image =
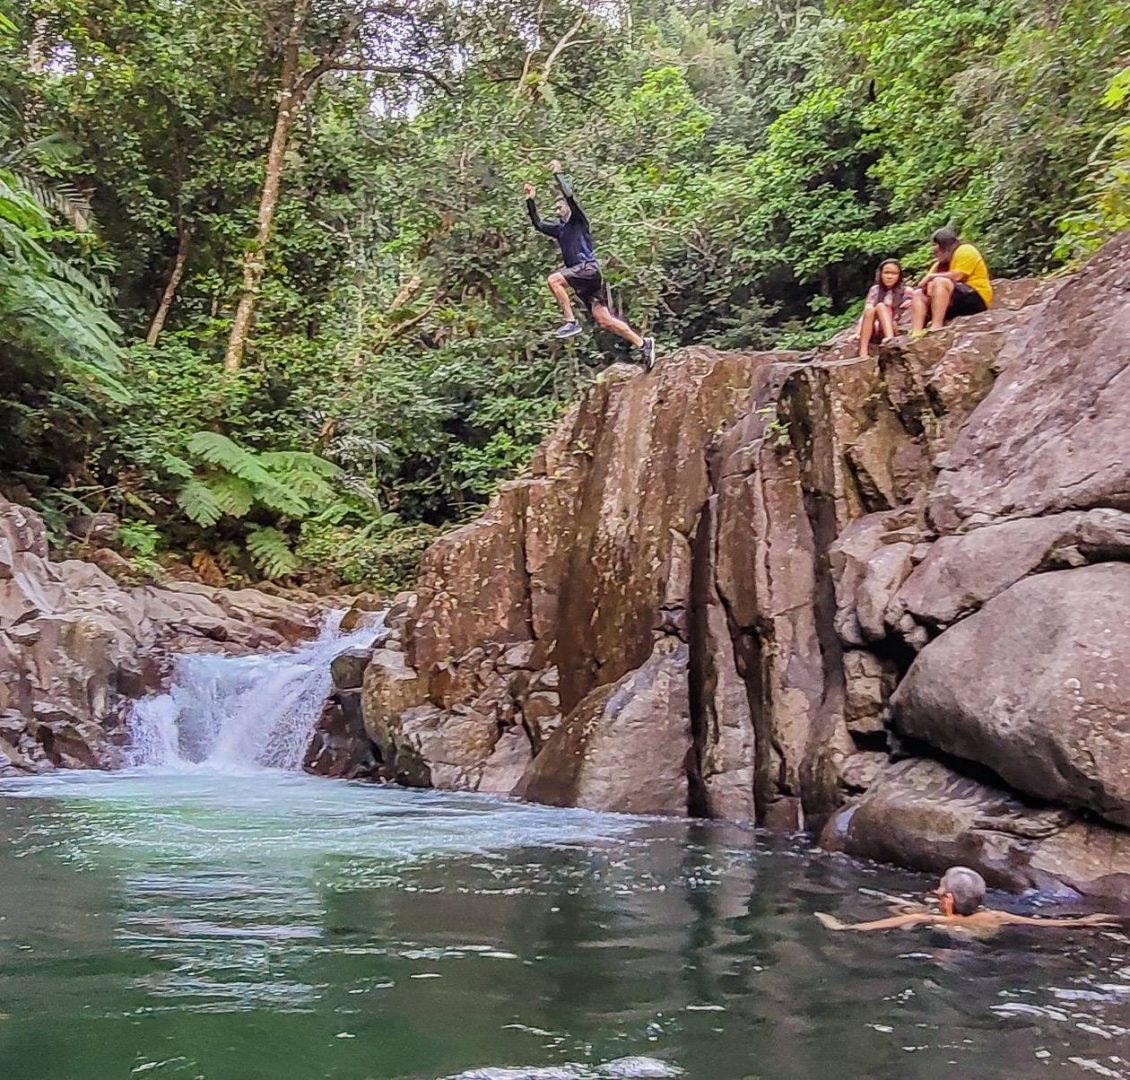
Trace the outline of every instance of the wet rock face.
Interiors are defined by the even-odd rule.
[[[1088,810],[1117,825],[1130,826],[1130,564],[1110,563],[1031,576],[1009,588],[923,649],[891,701],[896,729],[954,756],[987,766],[1015,789],[1035,797]]]
[[[345,779],[370,778],[377,766],[374,748],[366,733],[362,710],[362,690],[364,677],[375,650],[356,648],[339,654],[331,664],[332,688],[307,749],[303,764],[304,770],[322,776]]]
[[[648,379],[635,368],[612,367],[541,448],[528,475],[503,486],[483,518],[441,539],[425,556],[417,603],[399,635],[386,644],[398,657],[378,656],[366,677],[364,719],[390,773],[411,782],[508,793],[518,783],[548,794],[554,769],[564,767],[563,747],[600,712],[594,695],[628,678],[628,698],[641,694],[651,656],[683,655],[692,632],[692,551],[700,515],[711,489],[709,450],[713,438],[749,412],[781,354],[723,354],[693,349]],[[679,780],[678,795],[655,783],[631,796],[627,777],[615,794],[606,773],[594,768],[563,782],[583,805],[626,805],[686,813],[689,776],[688,658],[684,655],[680,690],[648,691],[658,729],[683,731],[681,748],[667,759]],[[752,753],[739,748],[752,737],[748,720],[735,735],[735,758],[713,755],[719,771],[742,778],[743,816],[752,816]],[[617,708],[600,727],[637,733],[644,731],[641,712]],[[728,693],[742,684],[730,658]],[[726,618],[717,605],[715,624],[728,641]],[[602,756],[613,743],[598,739]]]
[[[344,701],[334,695],[326,702],[304,756],[303,769],[311,774],[338,779],[366,779],[372,776],[376,763],[371,746],[365,738],[358,701],[347,696]]]
[[[1069,810],[1027,802],[996,787],[962,775],[935,761],[916,759],[888,766],[871,780],[866,794],[831,818],[821,839],[824,847],[938,874],[953,865],[966,865],[979,871],[993,887],[1017,890],[1034,889],[1068,896],[1072,894],[1125,902],[1130,875],[1130,834],[1098,825]]]
[[[1126,302],[1130,274],[1125,261],[1130,244],[1126,233],[1111,243],[1077,274],[1045,287],[1050,296],[1031,308],[1031,316],[1002,342],[997,364],[1001,373],[977,411],[976,422],[967,423],[943,462],[943,470],[929,498],[929,514],[940,529],[949,532],[980,517],[999,518],[1039,516],[1073,509],[1100,507],[1130,510],[1130,454],[1126,439],[1130,424],[1130,366],[1127,362],[1127,343],[1130,339],[1130,303]]]
[[[556,806],[581,806],[602,811],[679,816],[687,814],[688,799],[686,757],[691,748],[687,671],[689,651],[686,645],[669,638],[662,640],[645,663],[615,682],[594,690],[569,714],[513,790],[515,795]]]
[[[52,767],[109,769],[121,765],[121,711],[125,702],[160,686],[167,655],[175,651],[203,650],[242,653],[280,646],[315,632],[318,615],[298,604],[251,589],[232,591],[176,581],[164,586],[124,587],[93,564],[77,561],[49,562],[44,524],[35,512],[0,498],[0,718],[0,774],[6,771],[41,771]]]
[[[1130,416],[1126,416],[1130,294],[1130,238],[1119,237],[1076,277],[1052,283],[1006,282],[993,309],[914,342],[899,337],[862,360],[846,336],[816,354],[723,354],[695,348],[664,359],[652,374],[613,366],[573,409],[537,453],[527,474],[504,486],[483,518],[439,541],[426,555],[418,602],[366,674],[363,717],[389,771],[407,782],[516,793],[554,803],[750,819],[770,828],[818,830],[853,810],[905,803],[905,773],[883,767],[890,748],[931,769],[934,754],[984,770],[977,799],[1004,799],[1017,837],[1046,819],[1018,794],[1051,802],[1069,823],[1044,842],[1028,880],[1052,881],[1073,845],[1118,851],[1127,825],[1125,683],[1119,667],[1127,614],[1121,581],[1130,547]],[[879,842],[879,827],[853,831],[850,850],[910,862],[937,826],[920,813],[907,816],[897,842]],[[1118,872],[1067,869],[1058,880],[1116,882]],[[953,836],[981,835],[977,816]],[[640,761],[656,781],[642,787]]]

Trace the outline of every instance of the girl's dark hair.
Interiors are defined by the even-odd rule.
[[[887,266],[892,265],[898,268],[899,276],[898,280],[892,288],[897,289],[904,285],[904,273],[900,262],[896,259],[890,258],[882,261],[879,265],[875,274],[875,284],[883,287],[882,275],[883,271]]]
[[[881,301],[885,295],[890,295],[892,305],[897,313],[909,296],[909,290],[905,281],[903,269],[899,260],[891,258],[882,261],[877,268],[875,275],[875,290],[876,302]],[[898,268],[899,277],[894,286],[887,288],[882,281],[883,268],[892,265]]]

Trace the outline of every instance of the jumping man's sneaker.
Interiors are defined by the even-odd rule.
[[[654,338],[648,337],[643,339],[643,342],[639,350],[639,354],[645,370],[651,370],[655,364],[656,354],[656,346]]]
[[[560,327],[556,332],[556,337],[563,339],[578,335],[582,332],[582,328],[580,327],[579,323],[574,320],[566,323]]]

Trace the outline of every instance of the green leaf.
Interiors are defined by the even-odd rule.
[[[283,452],[265,452],[258,455],[258,460],[262,465],[273,473],[282,472],[291,473],[302,472],[333,479],[342,475],[343,470],[333,462],[312,453],[285,451]]]
[[[271,482],[272,478],[268,472],[259,462],[256,455],[237,444],[225,436],[212,431],[202,431],[194,434],[187,440],[186,447],[189,453],[202,461],[226,470],[234,475],[256,484]]]
[[[210,527],[220,520],[223,515],[223,510],[210,488],[200,480],[191,479],[181,488],[177,495],[177,503],[191,520],[202,527]]]
[[[192,478],[195,474],[195,470],[189,463],[179,456],[169,453],[165,453],[161,459],[161,466],[172,475],[186,479]]]
[[[224,513],[237,518],[242,518],[250,511],[254,503],[254,490],[248,482],[237,476],[220,473],[208,477],[206,483],[218,505]]]
[[[280,531],[271,527],[261,527],[251,530],[248,534],[246,544],[254,564],[269,577],[273,578],[285,576],[294,572],[301,563],[294,553],[286,536]]]
[[[266,507],[288,516],[299,519],[307,517],[310,513],[310,505],[294,490],[275,480],[268,478],[265,482],[257,483],[254,488],[255,498]]]
[[[321,477],[310,473],[296,472],[287,472],[278,477],[279,484],[288,489],[304,501],[324,504],[333,500],[335,496],[334,488]]]

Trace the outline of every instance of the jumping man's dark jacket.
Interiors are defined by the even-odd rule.
[[[571,213],[568,221],[564,222],[539,219],[534,199],[526,199],[527,209],[532,223],[538,231],[557,240],[560,248],[564,265],[570,267],[585,264],[597,264],[588,220],[576,201],[571,184],[562,174],[553,174],[570,208]]]

